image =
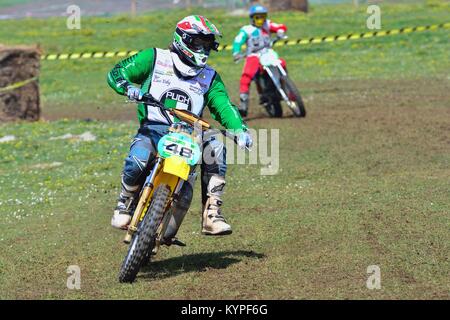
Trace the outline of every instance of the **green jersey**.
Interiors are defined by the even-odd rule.
[[[188,110],[201,117],[204,107],[208,107],[213,118],[227,129],[246,130],[246,127],[237,109],[231,102],[224,84],[220,76],[215,70],[208,66],[197,76],[186,80],[176,75],[169,50],[151,48],[142,51],[119,62],[108,74],[108,84],[118,93],[124,95],[130,83],[140,84],[143,92],[149,93],[168,107]],[[169,124],[174,120],[169,114],[156,108],[138,104],[138,118],[141,123],[147,119],[153,121]]]

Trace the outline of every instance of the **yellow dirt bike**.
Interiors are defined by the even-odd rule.
[[[237,141],[236,136],[224,130],[213,130],[209,124],[196,115],[186,110],[180,110],[167,108],[148,93],[139,101],[151,107],[160,108],[168,112],[179,121],[171,125],[168,133],[159,140],[157,148],[158,152],[151,169],[141,190],[139,200],[135,209],[124,240],[129,246],[127,254],[122,264],[119,275],[119,282],[133,282],[142,266],[149,263],[152,255],[156,254],[161,244],[172,244],[185,245],[181,243],[166,243],[173,240],[163,238],[169,225],[175,223],[181,225],[184,215],[180,218],[175,219],[172,208],[184,191],[183,185],[190,183],[192,185],[196,177],[196,168],[202,156],[201,145],[207,138],[220,133]]]

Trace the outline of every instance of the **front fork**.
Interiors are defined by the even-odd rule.
[[[131,241],[133,235],[137,230],[137,225],[144,210],[148,206],[152,193],[154,185],[153,184],[156,177],[160,170],[161,164],[163,160],[158,157],[151,173],[145,183],[137,206],[135,210],[131,221],[128,227],[127,233],[124,239],[124,243],[129,244]]]
[[[265,71],[267,72],[269,76],[272,80],[278,91],[282,97],[283,99],[288,105],[292,110],[296,107],[294,102],[290,100],[286,93],[283,89],[281,85],[281,79],[277,79],[277,78],[269,67],[264,67]],[[287,73],[286,72],[281,65],[282,64],[278,64],[276,65],[282,77],[287,77]]]

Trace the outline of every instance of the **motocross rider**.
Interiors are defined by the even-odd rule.
[[[260,5],[255,5],[250,8],[249,13],[251,24],[242,27],[239,32],[234,41],[232,51],[234,60],[237,61],[244,57],[241,53],[241,49],[244,44],[247,46],[245,63],[240,81],[240,102],[239,111],[242,116],[246,117],[248,113],[249,95],[250,84],[260,68],[259,59],[255,53],[264,48],[268,48],[270,45],[270,37],[272,33],[277,33],[277,37],[283,38],[288,28],[283,24],[277,24],[267,19],[268,11],[266,8]],[[286,69],[286,60],[280,59],[283,68]]]
[[[177,23],[173,37],[173,41],[168,50],[157,48],[149,48],[119,62],[108,74],[108,83],[118,94],[127,95],[130,100],[140,100],[145,92],[150,94],[169,108],[188,110],[201,117],[204,107],[208,107],[212,117],[227,129],[234,130],[238,137],[237,142],[240,148],[251,147],[252,138],[236,107],[231,102],[221,77],[207,62],[211,50],[217,51],[218,46],[217,37],[221,37],[220,31],[204,16],[194,15],[186,17]],[[130,222],[132,211],[135,206],[149,166],[157,153],[156,147],[161,137],[168,133],[169,126],[174,120],[170,114],[158,108],[147,106],[141,103],[137,108],[140,127],[131,144],[130,150],[123,169],[120,195],[111,222],[114,228],[125,229]],[[220,210],[225,183],[226,163],[226,150],[224,144],[216,139],[212,138],[203,145],[205,149],[208,145],[215,160],[213,164],[207,164],[203,160],[201,167],[202,201],[203,206],[202,221],[202,233],[208,235],[223,235],[232,233],[231,227],[226,221]],[[181,199],[175,205],[184,217],[192,199],[192,185],[184,182]],[[177,231],[177,227],[173,230],[168,230],[164,238],[168,241],[174,237]]]

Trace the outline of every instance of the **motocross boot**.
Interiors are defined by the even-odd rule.
[[[221,212],[221,208],[222,202],[221,198],[223,194],[225,185],[225,179],[221,176],[217,175],[213,175],[210,179],[207,188],[207,193],[208,199],[203,207],[202,222],[202,234],[207,235],[227,235],[232,233],[231,227],[226,221],[224,217]]]
[[[118,202],[113,215],[111,222],[112,227],[119,229],[126,230],[132,218],[132,214],[136,206],[135,196],[136,192],[129,191],[129,190],[122,181],[122,190],[119,196]]]
[[[247,93],[241,93],[240,96],[240,105],[238,109],[238,110],[242,117],[247,117],[248,113],[249,98],[249,94]]]

